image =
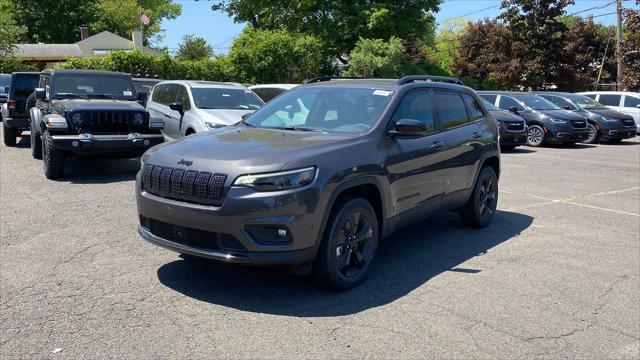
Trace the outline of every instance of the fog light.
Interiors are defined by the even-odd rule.
[[[144,142],[143,142],[145,146],[148,146],[150,144],[149,140],[144,140]]]
[[[283,245],[291,243],[292,241],[289,234],[287,229],[280,228],[275,226],[270,226],[266,225],[262,226],[250,225],[245,227],[247,234],[256,242],[265,245]]]
[[[287,235],[287,231],[283,229],[279,229],[278,231],[278,235],[282,237],[286,237]]]
[[[73,141],[72,144],[73,147],[77,147],[79,146],[79,142],[77,141]]]

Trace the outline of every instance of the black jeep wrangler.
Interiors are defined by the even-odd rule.
[[[1,113],[3,121],[3,138],[5,146],[16,146],[16,137],[21,136],[22,132],[29,130],[29,109],[26,104],[28,98],[33,92],[38,83],[39,73],[29,72],[16,72],[11,74],[10,78],[9,89],[6,100],[1,106]]]
[[[63,176],[65,159],[83,156],[94,156],[115,158],[139,156],[151,147],[164,141],[160,131],[164,126],[164,122],[150,122],[148,114],[141,104],[146,100],[147,93],[138,94],[129,75],[123,73],[82,70],[47,70],[40,73],[39,87],[35,89],[36,99],[36,106],[30,110],[32,134],[31,148],[33,157],[43,159],[45,176],[50,179]]]

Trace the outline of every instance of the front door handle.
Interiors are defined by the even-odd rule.
[[[436,141],[431,145],[431,149],[439,149],[445,144],[444,141]]]

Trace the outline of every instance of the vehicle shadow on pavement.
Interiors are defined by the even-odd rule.
[[[483,269],[455,269],[461,264],[477,256],[485,256],[494,247],[506,241],[514,240],[533,223],[533,218],[527,215],[512,212],[498,211],[492,225],[486,229],[476,230],[463,227],[454,213],[446,213],[400,230],[382,242],[367,281],[358,288],[344,292],[333,291],[320,285],[310,277],[298,277],[281,270],[247,267],[191,259],[174,261],[159,268],[157,274],[162,284],[189,297],[205,302],[251,312],[280,315],[306,317],[320,317],[348,315],[390,303],[406,295],[445,271],[455,271],[473,277]]]
[[[99,159],[84,158],[80,159],[69,160],[65,162],[65,175],[59,180],[82,184],[103,184],[134,180],[140,167],[140,158],[118,159]]]
[[[521,154],[536,153],[537,151],[532,149],[532,148],[523,147],[519,147],[511,150],[501,150],[501,153],[508,154]]]

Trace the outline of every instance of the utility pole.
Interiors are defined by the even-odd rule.
[[[622,43],[622,0],[617,0],[617,7],[616,11],[617,15],[617,30],[616,35],[617,39],[616,46],[617,70],[617,79],[618,87],[621,82],[621,78],[623,73],[622,56],[621,41]]]

